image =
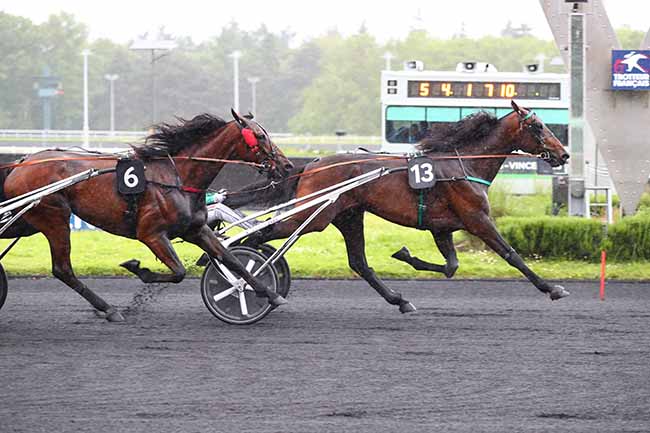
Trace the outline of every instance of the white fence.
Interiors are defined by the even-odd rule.
[[[59,139],[68,140],[83,140],[85,137],[85,132],[82,130],[36,130],[0,129],[0,138],[17,139],[38,139],[55,140]],[[92,130],[87,132],[90,140],[130,140],[141,138],[147,135],[147,131],[104,131]]]
[[[137,143],[146,137],[150,131],[109,131],[91,130],[86,133],[82,130],[38,130],[0,129],[0,148],[6,153],[26,153],[37,150],[44,147],[50,147],[56,143],[70,143],[70,146],[85,143],[87,136],[88,142],[87,147],[91,149],[95,148],[100,150],[127,149],[129,143]],[[353,150],[360,146],[376,149],[381,145],[381,138],[377,136],[368,136],[346,135],[342,136],[330,135],[297,135],[289,133],[271,133],[274,142],[278,145],[296,149],[300,151],[332,151]]]

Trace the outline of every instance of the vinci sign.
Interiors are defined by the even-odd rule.
[[[612,90],[650,90],[650,50],[612,50]]]

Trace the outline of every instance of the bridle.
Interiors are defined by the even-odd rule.
[[[543,148],[538,157],[543,160],[549,162],[553,159],[550,148],[546,144],[547,139],[555,137],[550,130],[550,135],[545,132],[543,127],[536,120],[537,116],[533,110],[530,110],[525,116],[519,115],[519,131],[523,130],[524,126],[528,132],[537,142]],[[529,119],[533,119],[529,122],[525,122]]]
[[[255,125],[263,132],[263,136],[259,137],[251,127],[243,127],[241,131],[244,141],[253,154],[261,158],[259,172],[262,173],[268,173],[273,166],[277,153],[267,132],[259,123],[255,122]],[[260,139],[265,140],[270,150],[265,149],[260,143]]]

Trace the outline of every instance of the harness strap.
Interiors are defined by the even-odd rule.
[[[492,182],[488,181],[484,179],[471,176],[465,176],[465,178],[466,180],[490,186]]]
[[[181,185],[169,184],[156,181],[148,180],[148,184],[153,184],[165,188],[178,189],[185,192],[194,193],[205,193],[209,190],[205,189],[201,189],[189,186]]]
[[[417,211],[417,224],[416,229],[423,229],[424,227],[422,226],[424,213],[426,212],[427,207],[425,201],[425,196],[427,189],[419,189],[419,197]]]
[[[426,188],[418,190],[417,220],[416,228],[420,230],[424,230],[425,228],[423,224],[424,215],[427,209],[427,205],[425,200],[427,191],[430,189]],[[491,182],[484,179],[479,178],[471,176],[466,176],[458,178],[436,179],[437,182],[465,180],[482,184],[489,186],[491,185]]]
[[[458,161],[462,170],[464,175],[464,179],[470,181],[482,184],[489,186],[491,185],[491,182],[484,179],[472,176],[470,176],[467,172],[459,153],[457,149],[455,149],[455,151],[458,157]]]
[[[186,192],[195,193],[205,193],[208,191],[205,189],[201,189],[188,186],[181,186],[179,187],[182,191]]]
[[[142,194],[131,194],[127,195],[122,195],[127,204],[127,208],[124,214],[125,219],[127,223],[130,228],[131,235],[135,237],[137,234],[137,218],[139,207],[138,205],[139,199]]]

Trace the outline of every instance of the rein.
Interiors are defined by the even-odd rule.
[[[258,168],[263,168],[265,165],[256,163],[238,160],[234,160],[202,157],[182,156],[168,157],[154,157],[149,160],[171,160],[175,172],[178,180],[176,185],[167,184],[154,181],[148,181],[148,182],[162,187],[175,188],[185,192],[194,193],[205,193],[207,190],[184,185],[180,182],[180,178],[178,175],[178,171],[174,162],[175,159],[193,161],[207,163],[213,163],[238,164],[247,165]],[[120,160],[120,155],[104,155],[106,156],[78,157],[64,157],[48,158],[39,160],[23,161],[15,163],[4,164],[0,165],[0,169],[16,168],[54,162],[77,161]]]
[[[346,161],[336,163],[310,170],[287,177],[282,181],[314,174],[326,170],[340,166],[369,162],[372,162],[384,160],[391,160],[408,159],[408,155],[402,155],[400,156],[386,156],[370,159],[365,159]],[[487,159],[496,158],[519,157],[537,157],[535,155],[524,153],[512,153],[508,154],[480,155],[455,155],[433,156],[427,155],[427,158],[434,160],[465,159]]]
[[[25,161],[0,165],[0,169],[15,168],[53,162],[78,161],[111,160],[116,160],[120,159],[120,156],[114,155],[106,156],[80,157],[60,157],[37,160]],[[263,168],[262,164],[245,161],[213,158],[185,156],[174,156],[173,159],[194,161],[198,162],[215,163],[226,163],[247,165],[258,168]],[[167,157],[154,157],[149,160],[167,160]]]
[[[394,156],[382,156],[370,159],[361,159],[348,161],[344,161],[305,171],[289,176],[278,181],[274,181],[262,187],[244,191],[235,191],[226,193],[229,195],[235,195],[262,191],[269,188],[272,188],[279,184],[293,179],[311,175],[337,167],[378,161],[408,159],[408,155]],[[427,155],[428,158],[434,160],[457,160],[461,161],[461,166],[465,175],[461,177],[446,179],[439,179],[442,181],[449,181],[466,180],[490,186],[491,182],[483,179],[467,175],[461,159],[484,159],[497,158],[520,157],[536,157],[536,155],[525,153],[511,153],[509,154],[477,155],[455,155],[433,156]]]

